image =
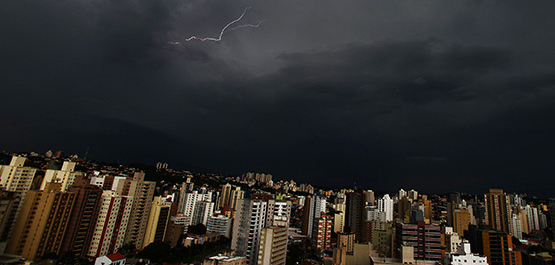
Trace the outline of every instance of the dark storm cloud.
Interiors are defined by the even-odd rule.
[[[553,3],[549,1],[527,3],[520,1],[267,1],[158,1],[83,0],[79,1],[8,1],[0,11],[0,28],[2,35],[0,59],[2,98],[0,122],[7,128],[0,131],[3,149],[44,151],[48,149],[65,149],[67,153],[82,153],[90,146],[92,159],[128,162],[169,162],[172,167],[235,174],[251,171],[268,172],[282,179],[293,179],[332,186],[356,185],[383,190],[414,188],[426,192],[443,192],[451,190],[482,192],[491,187],[551,196],[554,148],[552,119],[555,115],[555,68]],[[182,42],[188,36],[214,37],[230,21],[238,17],[246,6],[252,6],[242,22],[249,23],[267,19],[259,28],[248,28],[227,32],[221,42]]]

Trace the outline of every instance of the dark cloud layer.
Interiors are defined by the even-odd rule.
[[[0,149],[45,151],[52,148],[82,155],[89,146],[92,159],[126,162],[169,162],[172,167],[232,174],[254,171],[272,173],[277,179],[290,179],[335,187],[356,185],[377,190],[412,188],[425,192],[445,192],[456,190],[481,193],[492,187],[501,187],[510,191],[552,196],[555,149],[553,118],[555,114],[555,59],[554,4],[550,1],[412,1],[330,1],[258,1],[96,0],[31,2],[23,0],[6,2],[0,12],[0,85],[2,89]],[[217,36],[223,25],[238,17],[247,5],[252,7],[244,18],[245,24],[268,18],[259,28],[246,28],[227,32],[221,42],[183,42],[189,36]]]

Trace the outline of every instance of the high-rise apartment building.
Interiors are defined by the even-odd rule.
[[[365,200],[364,195],[361,190],[356,190],[353,192],[347,193],[346,199],[346,212],[345,219],[346,217],[345,227],[344,231],[356,233],[356,240],[362,240],[364,232],[364,223],[366,214],[365,209]]]
[[[222,185],[220,197],[218,208],[222,208],[226,206],[230,206],[231,204],[231,193],[232,187],[229,183],[225,183],[227,184]]]
[[[442,236],[441,227],[436,225],[428,225],[423,221],[419,221],[415,224],[410,224],[398,223],[396,229],[396,238],[395,242],[397,250],[400,250],[402,245],[414,247],[414,259],[421,260],[443,261],[443,252],[445,245],[444,237]],[[396,254],[400,257],[400,253]]]
[[[75,194],[75,204],[70,216],[67,228],[62,245],[62,253],[70,251],[79,257],[85,257],[88,253],[100,207],[102,191],[99,187],[90,184],[89,180],[81,176],[78,176],[72,185],[67,190]]]
[[[524,208],[526,212],[528,227],[528,229],[530,232],[536,230],[540,230],[539,220],[538,209],[529,205],[526,205]]]
[[[36,168],[26,167],[24,165],[26,159],[25,157],[13,156],[9,165],[0,165],[0,189],[7,191],[11,191],[15,192],[19,198],[14,200],[9,215],[11,220],[15,220],[19,214],[22,203],[24,200],[27,192],[31,188],[36,172]],[[14,222],[8,222],[3,231],[1,231],[0,240],[0,253],[4,251],[5,244],[2,244],[1,242],[7,242],[10,238],[14,226]]]
[[[313,243],[317,249],[324,250],[331,250],[331,237],[333,222],[327,215],[323,214],[320,218],[315,218],[314,225],[312,235],[312,239]]]
[[[513,214],[512,217],[512,228],[513,230],[511,234],[517,238],[519,239],[523,239],[522,234],[522,226],[521,219],[515,214]]]
[[[378,200],[378,210],[385,213],[385,221],[390,222],[388,221],[393,221],[393,210],[394,212],[393,203],[394,205],[393,201],[388,194],[385,194],[382,198]]]
[[[164,241],[168,224],[170,217],[171,202],[167,202],[163,200],[161,196],[156,196],[158,197],[154,197],[149,215],[148,221],[145,233],[145,237],[143,241],[143,248],[156,241]]]
[[[93,235],[87,256],[94,257],[102,256],[113,253],[123,245],[133,206],[133,197],[120,195],[116,192],[109,190],[103,190],[100,208]]]
[[[0,255],[5,253],[4,252],[8,242],[8,234],[10,229],[15,222],[16,214],[16,210],[20,202],[20,198],[16,192],[4,191],[0,191]]]
[[[247,256],[248,264],[252,265],[257,263],[258,259],[258,253],[260,245],[260,236],[263,228],[265,227],[266,217],[268,211],[267,206],[267,202],[262,200],[240,199],[237,205],[236,215],[233,226],[233,233],[232,237],[231,248],[236,251],[237,255],[243,256]]]
[[[235,210],[237,206],[237,204],[239,200],[244,198],[245,192],[239,187],[234,187],[236,188],[231,190],[230,207],[233,210]]]
[[[44,191],[28,191],[25,199],[22,205],[20,213],[15,224],[12,236],[7,247],[6,252],[12,254],[19,255],[29,260],[34,260],[47,253],[53,253],[60,254],[62,242],[75,200],[75,193],[60,192],[61,184],[55,183],[50,183],[46,186]]]
[[[408,196],[407,197],[412,201],[416,201],[418,198],[418,192],[413,189],[412,189],[408,192]]]
[[[206,201],[210,202],[212,197],[212,192],[204,190],[199,191],[195,191],[184,193],[180,200],[178,214],[182,215],[188,218],[186,225],[191,225],[193,221],[193,216],[196,208],[196,204],[201,201]]]
[[[268,212],[267,217],[266,226],[272,226],[289,227],[289,222],[291,214],[291,209],[292,205],[291,201],[277,200],[270,199],[272,200],[268,200]]]
[[[326,214],[326,198],[319,195],[315,195],[315,196],[307,198],[305,204],[303,212],[302,226],[302,230],[303,234],[307,235],[311,239],[313,230],[314,220],[321,217],[322,213]]]
[[[371,190],[367,190],[365,194],[366,204],[367,205],[374,205],[375,203],[375,195],[374,191]]]
[[[489,265],[522,265],[522,258],[520,252],[513,250],[512,238],[513,237],[504,232],[491,230],[477,230],[476,239],[476,246],[479,253],[487,256]]]
[[[523,208],[519,207],[516,209],[517,215],[517,216],[520,220],[522,234],[523,233],[529,234],[530,232],[528,222],[528,218],[526,212],[527,211]]]
[[[74,182],[76,174],[74,170],[77,163],[69,161],[64,161],[61,170],[57,170],[49,169],[46,172],[39,190],[45,190],[46,184],[52,182],[57,183],[61,183],[62,185],[61,187],[62,191],[66,191]]]
[[[13,156],[11,161],[9,165],[0,165],[0,188],[7,191],[15,191],[23,198],[25,197],[25,193],[30,189],[36,172],[36,168],[26,167],[24,165],[26,159],[25,157]]]
[[[487,223],[492,229],[505,232],[506,233],[512,233],[512,228],[510,204],[510,199],[508,195],[504,193],[502,189],[490,189],[490,192],[485,195],[486,217]]]
[[[122,192],[122,195],[133,196],[133,207],[130,215],[125,237],[125,243],[133,243],[137,249],[142,249],[147,224],[151,208],[156,183],[151,181],[144,181],[144,173],[142,172],[134,173],[133,180],[126,180],[129,184],[129,190],[128,194]]]
[[[333,220],[334,220],[334,232],[343,232],[344,230],[345,223],[346,219],[346,205],[345,194],[341,193],[338,193],[336,198],[334,202],[334,208],[335,212]],[[367,191],[367,202],[368,200],[368,195],[370,191]],[[373,193],[372,191],[372,195],[373,197]]]
[[[462,209],[455,209],[453,213],[453,227],[455,232],[460,235],[464,235],[464,231],[467,231],[470,224],[470,214],[468,210],[464,208],[460,208]]]
[[[263,265],[286,265],[287,243],[287,234],[288,228],[286,227],[270,226],[262,229],[260,239],[260,245],[258,255],[258,264]]]

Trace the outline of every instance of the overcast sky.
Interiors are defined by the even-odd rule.
[[[51,0],[37,1],[5,1],[0,10],[0,112],[0,149],[18,151],[66,150],[66,154],[84,155],[88,146],[90,160],[155,163],[168,162],[171,168],[196,170],[226,174],[241,174],[249,171],[272,173],[275,179],[290,179],[331,187],[356,186],[383,191],[413,188],[426,193],[457,191],[483,193],[491,187],[546,197],[554,197],[555,176],[555,2],[546,0],[531,1],[513,0],[257,0]],[[252,6],[237,25],[265,21],[257,28],[241,28],[225,33],[220,42],[185,41],[189,36],[217,37],[224,26],[241,15],[247,6]]]

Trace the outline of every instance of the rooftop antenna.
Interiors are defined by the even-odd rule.
[[[86,152],[84,158],[85,161],[87,161],[88,151],[89,153],[89,147],[87,147]]]

